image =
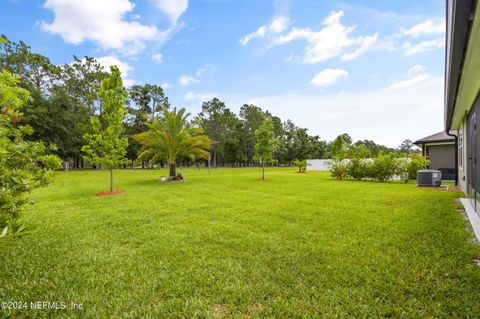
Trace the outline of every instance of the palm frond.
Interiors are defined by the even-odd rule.
[[[164,159],[169,163],[175,163],[178,157],[183,156],[193,159],[200,158],[208,158],[211,141],[203,132],[201,128],[190,126],[188,122],[189,113],[183,108],[177,111],[175,107],[172,111],[165,111],[163,118],[156,119],[153,123],[145,123],[149,130],[135,135],[134,138],[141,146],[138,158],[145,160],[152,161]]]

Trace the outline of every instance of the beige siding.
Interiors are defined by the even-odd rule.
[[[438,169],[455,168],[455,147],[453,143],[449,145],[433,145],[427,146],[428,148],[427,152],[430,162],[429,168],[434,169]]]

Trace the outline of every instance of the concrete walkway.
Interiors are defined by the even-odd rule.
[[[472,226],[475,235],[478,241],[480,242],[480,217],[476,212],[474,208],[469,200],[465,198],[460,199],[460,200],[464,207],[469,220]]]

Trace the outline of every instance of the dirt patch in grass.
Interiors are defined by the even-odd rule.
[[[121,190],[115,190],[117,191],[107,192],[100,192],[96,193],[96,197],[102,197],[116,195],[120,195],[126,193],[125,191]]]

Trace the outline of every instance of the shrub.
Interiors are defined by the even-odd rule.
[[[425,157],[419,154],[410,154],[405,158],[399,159],[399,165],[397,174],[401,177],[400,178],[406,182],[407,184],[410,179],[415,179],[417,171],[426,168],[429,162],[429,160]]]
[[[364,178],[369,177],[371,163],[368,159],[371,154],[370,150],[363,144],[358,144],[350,147],[348,151],[349,157],[348,170],[348,174],[352,177],[356,179],[360,179]]]
[[[304,173],[306,170],[307,166],[309,166],[312,164],[308,164],[306,160],[301,160],[297,159],[293,161],[293,165],[299,169],[298,172],[299,173]]]
[[[391,179],[394,175],[398,173],[400,164],[397,158],[396,158],[395,154],[391,153],[385,154],[381,153],[373,159],[372,168],[372,177],[382,182]]]
[[[408,171],[410,164],[410,160],[407,156],[406,158],[398,158],[397,161],[397,168],[396,175],[398,175],[400,179],[404,181],[406,183],[408,183],[409,179],[409,175]]]
[[[353,158],[355,159],[351,159],[347,165],[348,169],[348,175],[356,179],[360,179],[372,177],[371,175],[372,173],[372,161],[369,159],[363,158],[359,159],[357,158]]]
[[[44,186],[48,183],[48,178],[54,169],[60,166],[60,159],[53,155],[47,155],[47,148],[43,143],[29,141],[26,137],[34,132],[30,126],[20,126],[17,122],[21,117],[20,109],[29,98],[28,92],[19,87],[19,79],[7,72],[0,72],[0,248],[5,247],[11,235],[22,233],[23,228],[19,220],[21,207],[28,202],[28,194],[36,188]]]
[[[340,180],[344,179],[348,177],[348,170],[349,162],[346,160],[332,160],[332,162],[330,168],[331,175],[337,179]]]
[[[429,162],[429,160],[425,157],[419,154],[411,154],[410,157],[410,161],[408,167],[408,175],[410,179],[415,179],[418,170],[424,169],[428,166]]]

